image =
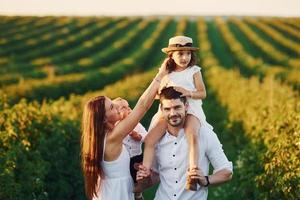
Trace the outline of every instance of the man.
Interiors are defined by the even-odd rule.
[[[199,146],[199,158],[198,165],[200,169],[195,168],[188,170],[188,145],[184,130],[184,124],[188,106],[186,102],[186,97],[181,97],[182,93],[178,92],[171,87],[162,90],[160,96],[161,108],[164,119],[168,122],[166,134],[161,139],[157,145],[155,154],[156,160],[153,166],[153,171],[159,174],[160,184],[157,191],[156,190],[155,200],[179,199],[190,200],[196,199],[199,200],[206,200],[208,195],[208,186],[217,185],[225,182],[231,180],[232,174],[232,163],[227,158],[223,151],[222,146],[214,132],[204,124],[200,127]],[[198,181],[198,190],[196,191],[185,190],[186,178],[186,173],[188,173],[189,177]],[[140,165],[137,177],[138,180],[149,178],[150,174],[143,165]],[[150,185],[154,184],[158,179],[154,172],[151,176],[152,183]],[[214,170],[212,174],[208,176],[209,170],[209,164],[213,166]]]

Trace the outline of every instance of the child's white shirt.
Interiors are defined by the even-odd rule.
[[[138,123],[134,130],[135,131],[141,135],[142,137],[141,141],[137,141],[132,138],[129,134],[124,138],[123,143],[128,151],[131,158],[135,156],[140,155],[142,153],[142,149],[141,147],[143,142],[145,138],[148,133],[141,123]]]

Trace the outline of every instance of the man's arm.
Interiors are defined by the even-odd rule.
[[[227,169],[223,169],[218,171],[211,175],[206,177],[201,170],[202,169],[194,168],[188,172],[192,179],[197,179],[199,184],[202,186],[206,187],[209,186],[215,186],[226,182],[232,179],[232,173],[231,171]]]
[[[232,171],[231,171],[227,169],[222,169],[224,170],[221,170],[209,176],[208,177],[210,185],[214,186],[217,185],[224,183],[231,180],[232,178]]]
[[[213,174],[209,176],[205,174],[200,170],[202,169],[193,168],[189,173],[191,177],[197,179],[199,183],[201,186],[216,185],[229,181],[232,177],[232,162],[229,161],[226,156],[222,148],[222,145],[219,140],[217,136],[211,129],[203,127],[201,131],[204,137],[207,142],[206,151],[205,153],[208,158],[214,169],[214,170]]]
[[[213,169],[213,174],[214,174],[224,169],[226,169],[232,173],[233,169],[232,162],[229,161],[223,150],[222,145],[219,140],[217,136],[211,129],[207,128],[203,130],[206,131],[207,131],[206,137],[207,143],[206,151],[205,153],[209,160],[214,170]]]

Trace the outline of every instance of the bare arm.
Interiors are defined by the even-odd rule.
[[[198,72],[193,75],[194,80],[194,84],[197,90],[195,91],[191,91],[190,94],[190,98],[195,99],[205,99],[206,97],[206,91],[202,76],[200,72]]]
[[[231,180],[232,176],[232,172],[230,170],[226,169],[222,169],[213,174],[209,176],[208,177],[209,182],[209,186],[216,186]],[[192,170],[188,172],[192,179],[197,179],[199,184],[202,186],[207,186],[208,184],[207,180],[201,169],[193,168]]]
[[[168,74],[167,73],[165,63],[166,65],[166,59],[161,66],[159,71],[149,86],[139,99],[136,105],[130,114],[124,119],[117,124],[112,131],[110,139],[116,143],[122,143],[123,139],[127,136],[129,132],[131,132],[141,119],[144,115],[146,111],[150,108],[154,100],[155,95],[157,94],[158,89],[160,85],[160,82],[164,75]]]
[[[185,96],[194,99],[205,99],[206,97],[206,91],[205,86],[203,81],[202,76],[200,72],[196,72],[193,76],[194,82],[195,88],[196,86],[196,91],[190,91],[178,86],[174,86],[174,89],[177,91],[182,93],[183,95],[181,96]]]
[[[215,186],[226,182],[231,180],[232,178],[232,172],[230,170],[224,169],[222,170],[221,170],[217,172],[216,173],[209,176],[210,185],[213,186]]]

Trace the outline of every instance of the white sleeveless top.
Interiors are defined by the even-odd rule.
[[[128,152],[124,145],[122,145],[122,149],[120,155],[116,160],[112,161],[102,161],[101,163],[105,176],[105,177],[102,181],[100,189],[98,193],[98,197],[94,197],[93,200],[134,200],[133,187],[133,181],[130,172],[129,163],[130,165],[130,157]],[[105,145],[104,148],[105,150]]]

